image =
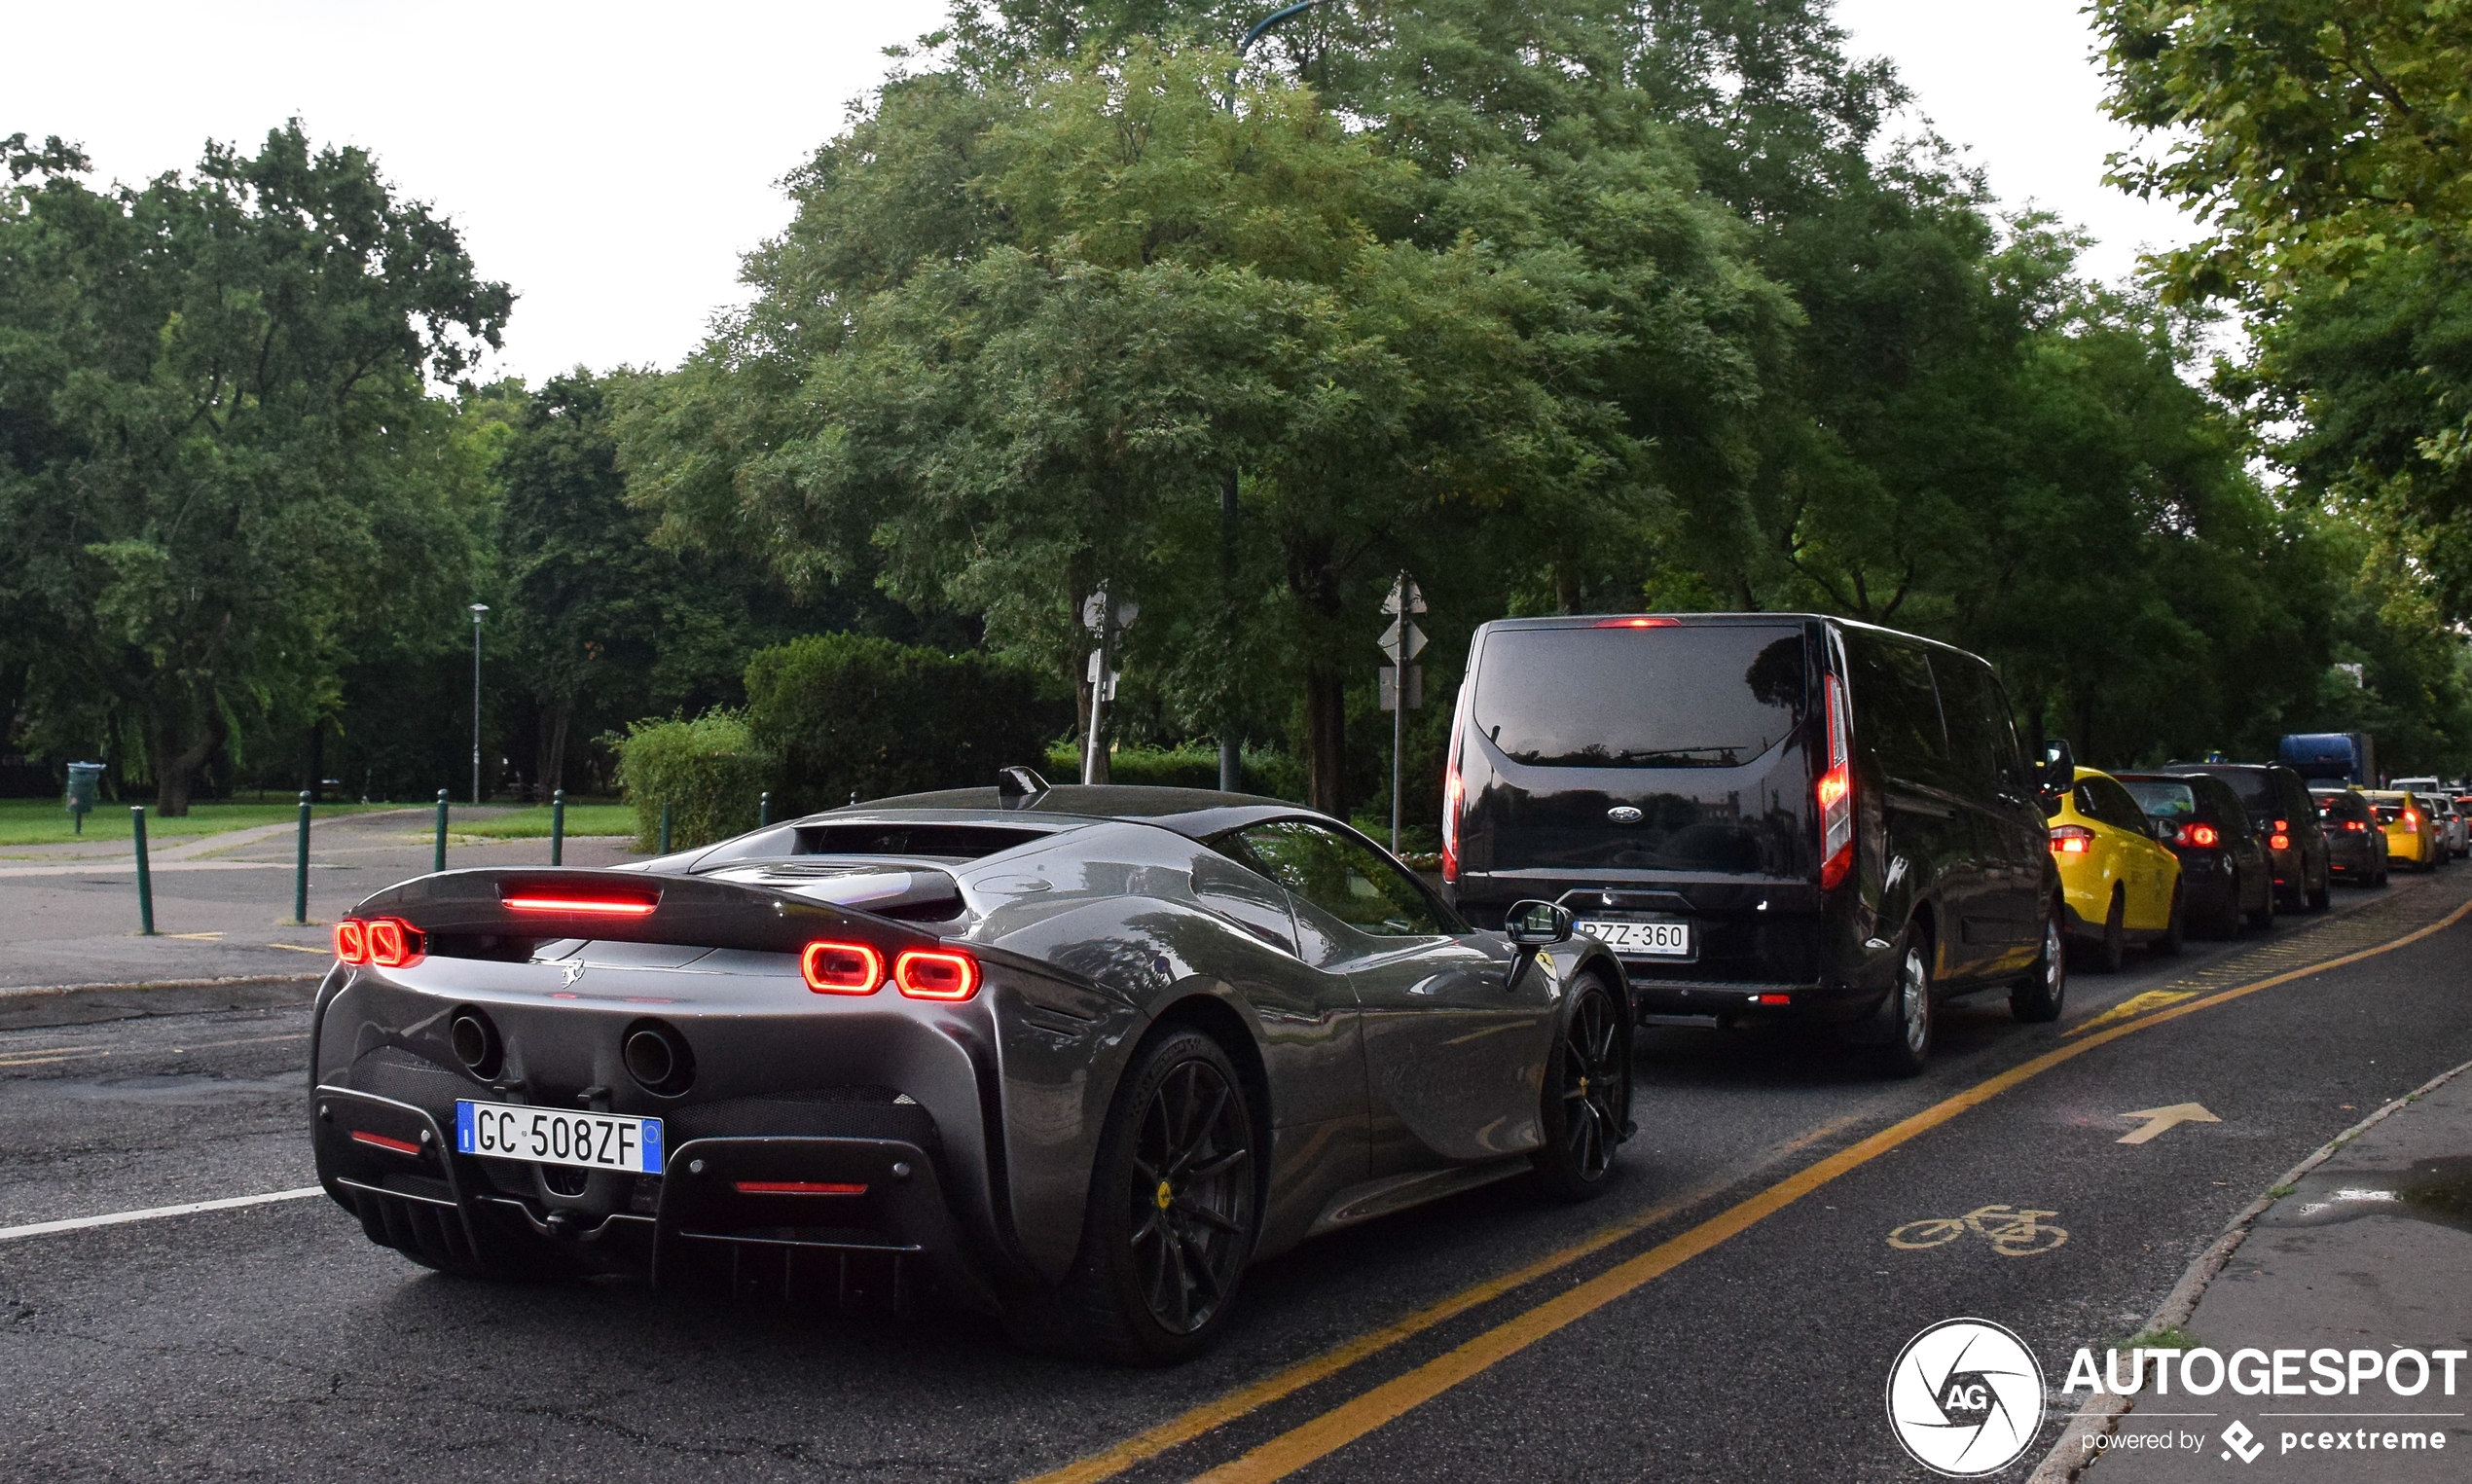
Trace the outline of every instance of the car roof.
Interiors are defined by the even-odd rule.
[[[1298,817],[1328,821],[1329,816],[1292,802],[1247,794],[1165,786],[1058,784],[1036,794],[1004,796],[995,787],[945,790],[892,797],[854,804],[796,820],[800,824],[825,825],[900,818],[930,818],[940,821],[1036,826],[1044,823],[1065,829],[1077,822],[1112,820],[1150,824],[1198,840],[1267,819]]]

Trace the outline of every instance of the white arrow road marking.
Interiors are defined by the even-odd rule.
[[[2188,1122],[2220,1123],[2220,1119],[2199,1104],[2188,1103],[2152,1109],[2128,1112],[2121,1115],[2127,1118],[2150,1120],[2142,1127],[2115,1141],[2126,1144],[2142,1144],[2174,1126]]]
[[[0,1228],[0,1243],[44,1235],[195,1213],[230,1210],[307,1198],[325,1193],[321,1185],[287,1190],[91,1216]]]

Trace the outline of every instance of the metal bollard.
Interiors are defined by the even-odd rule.
[[[758,827],[763,828],[770,824],[771,794],[768,790],[759,794],[759,807]]]
[[[667,855],[672,850],[673,815],[673,806],[669,802],[664,802],[661,809],[658,850],[658,854]]]
[[[137,886],[142,935],[155,935],[155,928],[147,848],[144,806],[135,806],[131,808]]]
[[[308,880],[311,815],[311,793],[305,790],[299,794],[299,814],[297,839],[294,923],[307,924]]]
[[[437,793],[433,872],[442,872],[446,869],[447,839],[449,819],[449,790],[441,789]]]
[[[553,792],[551,829],[551,863],[554,867],[563,865],[563,848],[564,798],[563,788]]]

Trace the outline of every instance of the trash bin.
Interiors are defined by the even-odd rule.
[[[99,781],[107,766],[99,763],[71,763],[67,765],[68,778],[66,806],[73,818],[74,832],[82,834],[83,815],[94,808],[98,800]]]

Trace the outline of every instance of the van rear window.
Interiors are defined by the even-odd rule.
[[[1473,724],[1514,763],[1554,767],[1728,768],[1749,763],[1784,740],[1802,719],[1806,685],[1803,631],[1798,625],[1682,625],[1642,628],[1507,630],[1487,636],[1471,706]]]

